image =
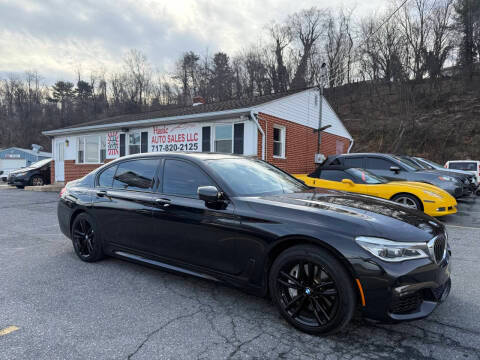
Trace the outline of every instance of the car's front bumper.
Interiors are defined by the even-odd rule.
[[[424,212],[431,216],[438,217],[457,213],[457,204],[456,200],[452,198],[451,201],[439,201],[429,202],[424,200],[423,203]]]
[[[19,177],[9,176],[7,182],[9,185],[20,186],[27,186],[28,184],[28,179],[23,177]]]
[[[364,293],[365,304],[362,308],[365,317],[384,322],[393,322],[419,319],[428,316],[442,302],[448,297],[451,285],[450,274],[450,254],[448,250],[446,256],[440,264],[434,264],[428,259],[411,260],[398,263],[387,263],[372,259],[364,260],[359,260],[353,264]]]

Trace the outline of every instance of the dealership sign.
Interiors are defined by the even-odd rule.
[[[153,133],[151,137],[150,150],[152,152],[188,151],[201,151],[201,126],[194,124],[175,124],[177,125],[153,126]]]
[[[9,153],[5,154],[5,158],[8,159],[20,159],[21,157],[21,155],[17,153],[12,153],[8,154]]]

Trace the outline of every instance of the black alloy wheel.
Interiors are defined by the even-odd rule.
[[[34,176],[31,180],[32,187],[33,186],[42,186],[44,185],[44,181],[42,177],[40,176]]]
[[[312,334],[329,334],[341,330],[350,320],[353,315],[356,299],[352,286],[352,281],[341,264],[332,256],[320,248],[314,246],[300,245],[288,249],[279,256],[274,263],[270,275],[270,290],[273,300],[286,320],[299,329]]]
[[[82,261],[91,262],[100,260],[103,256],[102,246],[93,221],[90,216],[85,213],[82,213],[75,218],[72,227],[72,240],[75,252]]]

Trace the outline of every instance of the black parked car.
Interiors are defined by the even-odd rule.
[[[7,180],[7,184],[16,186],[18,188],[23,188],[26,186],[42,186],[46,184],[50,184],[50,170],[52,159],[45,159],[34,163],[27,167],[17,170],[10,172]]]
[[[319,168],[328,168],[332,166],[342,166],[346,168],[361,168],[366,169],[376,175],[387,179],[391,181],[414,181],[428,183],[436,186],[448,192],[456,198],[466,196],[471,194],[470,189],[465,177],[452,176],[435,170],[426,170],[421,168],[415,164],[399,156],[389,154],[375,153],[352,153],[333,156],[328,157],[326,161]]]
[[[316,334],[332,333],[341,329],[349,322],[356,308],[361,308],[366,317],[391,322],[427,317],[450,292],[450,252],[444,226],[434,218],[392,202],[361,195],[309,188],[288,174],[262,161],[224,154],[135,154],[116,160],[69,184],[62,191],[57,210],[61,231],[72,240],[74,249],[80,260],[93,263],[106,255],[226,283],[260,296],[269,295],[285,319],[300,330]]]

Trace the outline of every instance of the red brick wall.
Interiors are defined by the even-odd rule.
[[[76,164],[74,160],[64,160],[64,175],[65,183],[69,183],[67,182],[78,179],[86,175],[97,168],[104,164]],[[52,162],[51,173],[51,180],[53,184],[55,181],[55,175],[54,162]],[[113,160],[111,159],[105,159],[105,164]]]
[[[258,121],[266,134],[266,160],[269,162],[290,173],[309,173],[315,169],[314,157],[317,151],[318,134],[311,128],[263,113],[259,113]],[[351,140],[332,134],[322,132],[320,152],[326,156],[336,154],[337,152],[337,140],[342,145],[341,153],[347,152]],[[284,126],[286,130],[286,140],[285,159],[273,157],[273,131],[274,125]],[[258,134],[258,157],[261,158],[261,149],[262,139],[260,131]]]

